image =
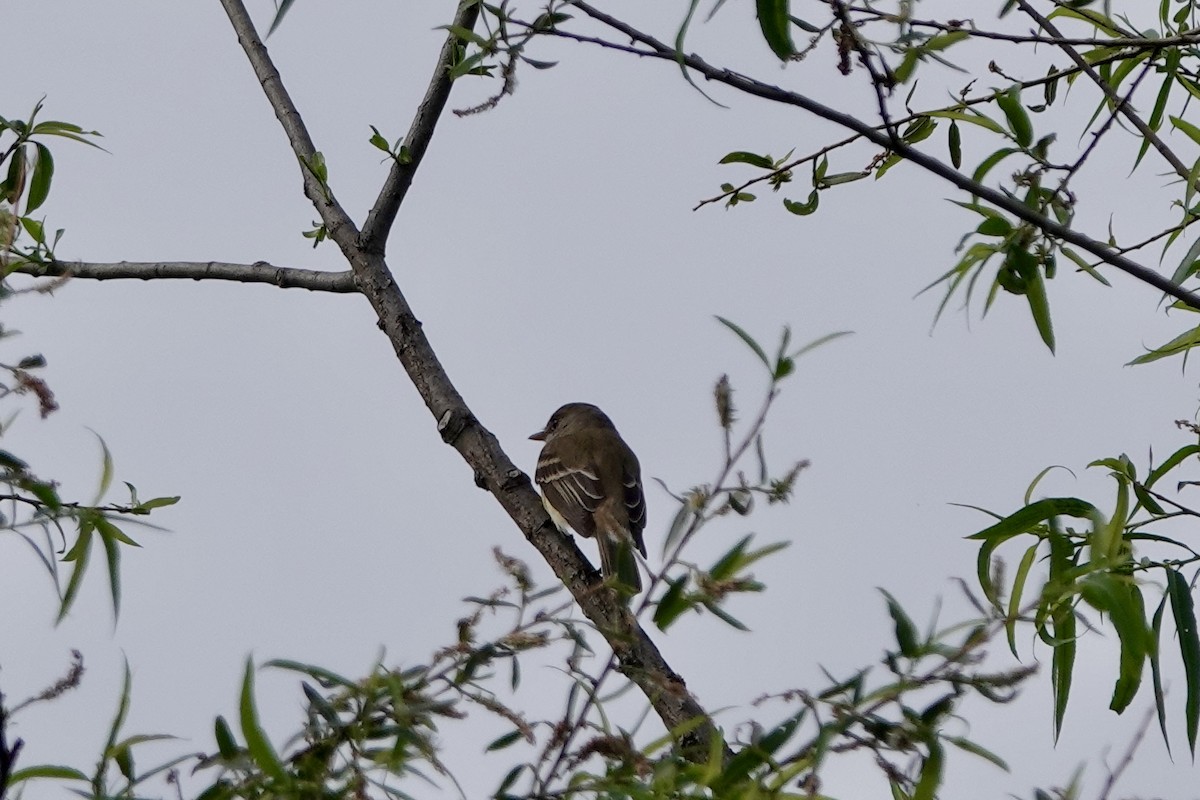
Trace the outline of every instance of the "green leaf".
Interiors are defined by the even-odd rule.
[[[267,37],[270,37],[282,21],[283,18],[290,9],[295,0],[281,0],[278,6],[277,11],[268,30]]]
[[[1153,644],[1151,633],[1146,623],[1144,603],[1140,590],[1131,580],[1108,572],[1091,574],[1080,583],[1081,595],[1088,604],[1108,615],[1120,641],[1119,673],[1110,704],[1111,710],[1121,713],[1131,703],[1139,687],[1146,658]]]
[[[68,780],[89,781],[88,776],[75,768],[58,765],[38,765],[14,771],[9,777],[8,782],[11,787],[19,783],[28,780],[40,778],[46,778],[62,780]]]
[[[935,52],[944,50],[956,43],[967,39],[971,34],[965,30],[958,30],[939,34],[931,38],[921,45],[921,49],[926,52]]]
[[[1172,275],[1172,281],[1177,284],[1180,284],[1195,273],[1200,262],[1200,237],[1191,246]]]
[[[56,623],[60,623],[66,616],[77,597],[90,557],[92,534],[95,526],[89,518],[81,518],[79,524],[78,538],[69,552],[61,559],[66,562],[74,562],[72,572],[62,597]]]
[[[1006,131],[1000,124],[983,114],[975,111],[944,110],[925,112],[925,116],[949,119],[982,127],[994,133],[1002,134]]]
[[[1045,498],[1028,505],[991,526],[965,538],[972,540],[989,540],[1029,532],[1040,524],[1057,516],[1068,516],[1095,522],[1103,520],[1095,506],[1086,501],[1071,497],[1058,497],[1056,498]]]
[[[1179,449],[1157,467],[1151,470],[1144,484],[1148,488],[1153,486],[1156,482],[1189,457],[1200,454],[1200,444],[1189,444]]]
[[[656,626],[661,630],[665,631],[671,625],[686,611],[694,605],[683,593],[688,580],[687,575],[682,575],[670,581],[668,588],[659,601],[655,610],[653,618]]]
[[[755,354],[768,369],[772,371],[772,366],[768,357],[764,349],[743,329],[729,320],[720,316],[716,316],[717,320],[726,327],[737,335]]]
[[[793,360],[829,342],[839,338],[853,334],[853,331],[839,331],[824,335],[802,346],[788,355]]]
[[[952,121],[949,127],[948,134],[948,145],[949,153],[952,165],[955,169],[960,169],[962,160],[961,143],[961,133],[957,121]]]
[[[214,733],[219,753],[224,759],[231,760],[237,757],[239,750],[236,740],[227,722],[223,716],[219,716],[215,719],[214,726]]]
[[[0,467],[17,472],[25,472],[28,468],[28,463],[5,450],[0,450]]]
[[[745,624],[723,610],[714,602],[710,600],[702,600],[702,605],[711,613],[727,624],[740,631],[747,632],[750,630]]]
[[[101,437],[93,431],[102,449],[102,469],[99,483],[96,495],[92,503],[93,506],[99,505],[110,488],[114,474],[114,468],[112,456],[110,451],[102,437]]]
[[[810,194],[808,200],[803,203],[785,198],[783,202],[784,207],[791,213],[801,216],[805,216],[810,215],[816,211],[819,205],[819,193],[815,188]]]
[[[1006,761],[991,751],[969,740],[962,737],[956,736],[944,735],[944,740],[957,747],[965,751],[980,757],[990,762],[1007,773],[1011,771]]]
[[[98,517],[96,521],[97,530],[100,535],[100,539],[105,551],[109,577],[110,590],[113,607],[114,618],[119,617],[120,607],[120,561],[119,538],[125,536],[112,523],[102,517]]]
[[[157,508],[173,506],[180,501],[181,496],[165,496],[151,499],[143,502],[138,505],[138,509],[152,510]]]
[[[1055,340],[1050,312],[1042,272],[1034,265],[1026,286],[1026,295],[1034,321],[1040,336],[1051,353],[1055,353]],[[1028,256],[1032,260],[1034,256]]]
[[[1185,707],[1186,727],[1190,751],[1194,756],[1198,729],[1200,725],[1200,641],[1191,590],[1186,580],[1178,570],[1167,568],[1167,593],[1170,598],[1180,648],[1187,688]]]
[[[1005,623],[1008,643],[1014,658],[1020,659],[1015,642],[1016,626],[1019,619],[1022,598],[1025,584],[1030,570],[1035,560],[1040,541],[1036,541],[1028,547],[1018,567],[1014,580],[1013,588],[1009,598],[1009,605]]]
[[[789,5],[788,0],[756,0],[756,12],[763,37],[774,54],[782,61],[788,61],[795,52],[790,33]]]
[[[254,669],[252,660],[247,658],[241,690],[239,706],[240,724],[250,757],[266,774],[280,782],[286,782],[288,777],[284,766],[261,726],[254,700]]]
[[[369,144],[386,153],[391,154],[391,149],[388,141],[382,135],[375,126],[371,125],[372,135],[369,140]]]
[[[1028,147],[1033,141],[1033,129],[1031,121],[1020,99],[1020,86],[1015,85],[1007,91],[996,96],[996,102],[1004,113],[1010,130],[1017,143],[1023,148]]]
[[[118,755],[117,741],[119,733],[127,717],[130,705],[131,695],[131,672],[127,659],[124,664],[124,673],[123,684],[117,710],[110,725],[108,736],[103,752],[103,759],[97,767],[98,773],[93,782],[100,785],[107,759]]]
[[[744,151],[735,151],[729,153],[719,160],[718,164],[741,163],[745,163],[766,169],[774,169],[774,163],[769,157]]]
[[[1054,702],[1054,735],[1056,743],[1061,733],[1070,694],[1076,650],[1076,619],[1069,587],[1060,587],[1060,593],[1067,596],[1054,599],[1050,617],[1054,642],[1051,667]],[[1074,548],[1069,538],[1055,525],[1051,525],[1049,538],[1050,548],[1049,583],[1058,587],[1062,584],[1065,574],[1075,567]],[[1043,595],[1050,594],[1044,590]]]
[[[1073,8],[1060,6],[1047,15],[1048,20],[1060,17],[1067,17],[1081,20],[1089,23],[1110,36],[1117,37],[1122,36],[1122,31],[1109,17],[1096,11],[1084,8]]]
[[[487,745],[484,752],[491,752],[505,749],[523,738],[523,733],[519,730],[514,730],[497,738]]]
[[[726,580],[733,576],[740,566],[745,550],[752,538],[753,534],[748,534],[741,539],[720,558],[709,570],[709,574],[716,580]]]
[[[912,794],[912,800],[934,800],[938,788],[941,784],[944,766],[944,751],[939,741],[935,737],[927,742],[928,753],[922,764],[920,774]]]
[[[30,213],[40,207],[48,197],[54,170],[54,163],[49,149],[41,143],[34,143],[37,153],[37,158],[31,179],[25,206],[25,214]]]
[[[1015,148],[1004,147],[999,149],[991,154],[981,162],[972,175],[972,180],[980,184],[988,172],[1004,159],[1011,155],[1020,151]]]
[[[889,613],[894,623],[895,635],[901,654],[910,658],[917,657],[920,653],[919,637],[916,626],[894,597],[887,590],[880,589],[886,600]]]
[[[1183,132],[1195,143],[1200,145],[1200,128],[1184,119],[1180,117],[1173,116],[1169,116],[1170,120],[1175,127]]]
[[[1150,656],[1151,673],[1156,712],[1163,741],[1169,756],[1171,751],[1166,719],[1165,693],[1162,686],[1161,663],[1161,641],[1162,621],[1168,597],[1165,592],[1152,618],[1151,628],[1156,646]]]

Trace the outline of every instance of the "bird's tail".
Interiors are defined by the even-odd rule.
[[[642,588],[639,568],[634,551],[634,545],[632,537],[626,529],[616,524],[599,526],[596,537],[599,545],[602,574],[606,580],[615,577],[623,591],[633,594],[639,593]]]

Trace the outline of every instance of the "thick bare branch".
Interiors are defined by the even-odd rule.
[[[684,737],[685,752],[707,759],[711,742],[721,739],[707,712],[690,695],[682,678],[674,672],[634,617],[600,581],[599,577],[570,538],[560,533],[551,522],[527,475],[513,464],[492,434],[477,420],[445,372],[378,248],[368,251],[340,208],[324,197],[321,186],[304,166],[306,191],[325,219],[329,234],[348,259],[358,286],[377,314],[380,328],[388,337],[399,360],[433,416],[442,439],[455,448],[473,470],[475,483],[492,494],[571,592],[583,612],[606,639],[620,663],[619,669],[642,690],[669,731],[689,723],[690,731]],[[302,164],[311,159],[313,147],[268,55],[249,20],[241,0],[222,0],[246,53]]]
[[[210,261],[206,262],[125,262],[105,263],[83,262],[57,262],[47,265],[28,264],[15,269],[17,273],[42,277],[68,277],[96,280],[136,279],[141,280],[164,279],[219,280],[246,283],[267,283],[283,288],[301,288],[313,291],[337,293],[353,293],[358,291],[351,271],[330,272],[275,266],[265,262],[242,264]]]
[[[331,238],[339,242],[358,235],[357,227],[336,200],[329,186],[316,175],[318,153],[300,114],[283,86],[279,75],[241,0],[220,0],[235,32],[276,115],[288,138],[292,149],[300,161],[305,194],[314,204]]]
[[[859,134],[876,145],[891,150],[905,159],[946,180],[963,190],[1057,238],[1075,245],[1093,254],[1104,262],[1156,288],[1200,311],[1200,295],[1187,290],[1168,278],[1120,254],[1115,248],[1078,232],[1032,209],[1016,198],[977,182],[945,163],[901,141],[894,142],[884,133],[860,119],[827,106],[807,96],[772,85],[727,69],[715,67],[698,56],[681,54],[657,39],[595,8],[582,0],[575,0],[574,6],[589,16],[652,50],[652,57],[684,65],[709,80],[726,85],[745,93],[780,103],[793,105]]]
[[[383,187],[363,226],[362,235],[362,247],[369,251],[385,252],[386,240],[397,213],[411,185],[415,172],[419,167],[450,94],[452,82],[449,72],[460,44],[456,34],[452,29],[441,49],[433,75],[404,140],[406,159],[395,161]],[[472,29],[478,17],[479,7],[477,0],[461,0],[457,14],[451,24],[459,28]]]

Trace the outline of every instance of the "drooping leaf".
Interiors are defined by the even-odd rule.
[[[1177,569],[1167,569],[1168,592],[1177,633],[1184,670],[1187,690],[1185,706],[1186,727],[1190,752],[1194,755],[1198,729],[1200,725],[1200,641],[1191,590],[1184,576]]]

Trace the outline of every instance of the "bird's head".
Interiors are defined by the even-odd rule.
[[[610,419],[596,405],[575,402],[566,404],[554,412],[544,429],[530,436],[532,440],[549,442],[562,435],[581,430],[588,430],[614,427]]]

